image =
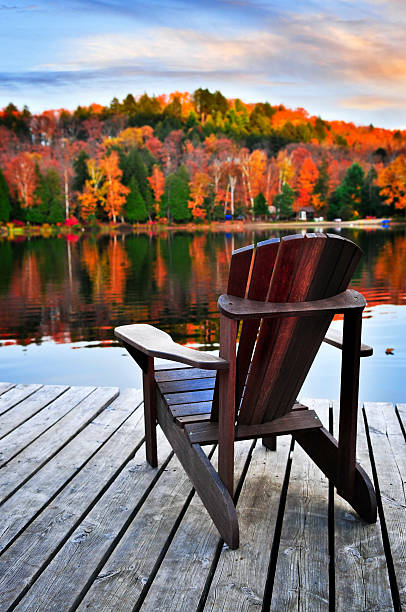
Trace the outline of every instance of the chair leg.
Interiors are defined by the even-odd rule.
[[[158,394],[157,401],[157,414],[158,422],[175,452],[179,460],[201,499],[224,541],[228,544],[231,549],[236,549],[239,545],[239,531],[237,515],[233,500],[227,488],[202,449],[200,445],[191,443],[189,438],[184,429],[180,428],[169,414],[163,398]]]
[[[293,434],[294,439],[299,443],[316,464],[337,488],[338,492],[354,509],[366,522],[372,523],[376,522],[377,514],[377,507],[375,490],[368,476],[359,464],[355,463],[353,476],[354,486],[351,490],[341,488],[340,468],[338,443],[332,435],[323,427],[317,429],[299,432]]]
[[[156,423],[156,385],[154,377],[154,367],[153,358],[148,358],[148,366],[143,373],[144,408],[145,432],[146,459],[152,467],[157,467],[158,463],[157,452]]]
[[[277,436],[275,435],[271,435],[266,437],[262,438],[262,442],[263,446],[270,450],[275,451],[277,450]]]

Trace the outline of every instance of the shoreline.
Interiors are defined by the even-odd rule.
[[[95,233],[100,234],[117,234],[158,233],[170,231],[197,232],[240,232],[258,230],[263,231],[285,229],[317,229],[322,232],[326,228],[383,229],[395,226],[406,226],[406,221],[390,219],[364,219],[338,222],[332,221],[250,221],[246,222],[236,221],[215,221],[208,223],[197,224],[193,223],[175,224],[146,223],[133,225],[127,224],[99,224],[95,226],[57,226],[45,225],[41,226],[27,225],[20,227],[10,223],[0,226],[0,238],[9,238],[30,236],[53,237],[61,237],[74,236],[78,238],[83,234]]]

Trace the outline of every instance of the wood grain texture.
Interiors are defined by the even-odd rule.
[[[271,605],[271,610],[278,612],[282,610],[294,610],[327,611],[329,600],[329,581],[328,577],[329,561],[328,536],[328,480],[297,443],[294,450],[282,530],[277,561]],[[312,400],[308,406],[316,410],[324,425],[328,427],[329,415],[329,400]]]
[[[27,385],[19,384],[14,386],[9,387],[9,390],[4,390],[0,396],[0,416],[4,415],[8,411],[14,406],[18,405],[21,401],[30,396],[37,391],[43,386],[39,384],[31,384]]]
[[[171,460],[138,513],[121,539],[118,545],[98,573],[78,610],[89,610],[126,612],[135,606],[146,583],[176,523],[186,501],[192,490],[191,483],[175,455]],[[210,519],[206,516],[199,519],[210,523]]]
[[[257,442],[241,492],[237,506],[241,532],[240,548],[235,551],[224,548],[221,553],[211,585],[205,607],[206,611],[229,610],[257,610],[261,608],[269,561],[275,530],[276,521],[290,444],[290,436],[284,436],[279,439],[278,452],[268,451]]]
[[[0,438],[2,438],[14,429],[35,415],[67,390],[68,386],[50,385],[39,389],[36,393],[22,401],[0,421]]]
[[[272,302],[263,302],[247,299],[237,298],[233,296],[226,294],[221,295],[218,300],[219,311],[230,319],[244,320],[264,318],[264,319],[279,318],[287,318],[299,316],[304,317],[311,317],[321,315],[330,315],[343,313],[348,310],[356,310],[364,308],[366,304],[365,299],[361,294],[354,290],[350,289],[328,298],[311,301],[293,301],[284,303]]]
[[[13,430],[0,440],[0,468],[4,465],[56,423],[70,411],[73,407],[69,400],[65,402],[62,395],[67,389],[67,387],[46,386],[40,389],[30,397],[18,404],[11,413],[10,416],[16,416],[16,420],[5,417],[5,421],[13,425]],[[25,416],[30,413],[34,414],[30,420],[26,420]],[[17,430],[15,424],[22,418],[23,420]]]
[[[205,370],[197,368],[187,367],[188,368],[165,370],[157,371],[156,366],[155,367],[155,378],[158,383],[163,383],[175,381],[180,381],[196,379],[211,378],[216,378],[216,372],[212,370]]]
[[[61,450],[8,499],[2,506],[0,511],[2,519],[0,523],[0,550],[3,550],[50,501],[84,466],[98,450],[116,431],[123,423],[139,406],[142,399],[142,394],[140,390],[126,389],[102,412],[84,429],[80,432]],[[143,418],[140,409],[137,415],[141,423]]]
[[[85,525],[71,538],[72,532],[85,518],[89,508],[126,463],[133,453],[134,445],[142,439],[144,426],[142,415],[135,412],[95,456],[61,492],[25,530],[22,534],[0,557],[0,609],[5,609],[32,583],[34,578],[41,573],[41,580],[35,583],[35,591],[29,591],[29,604],[20,603],[21,609],[39,610],[64,609],[63,599],[55,601],[59,596],[58,586],[64,585],[65,590],[76,589],[78,584],[65,579],[67,575],[55,573],[49,570],[49,561],[58,547],[69,539],[70,545],[75,551],[87,547],[85,543],[97,526],[90,519],[87,524],[88,532]],[[143,458],[144,450],[141,446],[133,471],[125,470],[130,488],[125,491],[127,496],[135,489],[140,471],[155,474]],[[124,511],[125,506],[109,504],[115,515],[115,520],[119,521],[120,513]],[[89,563],[80,564],[80,557],[75,557],[77,569],[85,575],[85,567],[90,567]],[[104,540],[110,542],[108,534],[104,533]],[[44,577],[44,572],[49,578],[49,583]],[[63,552],[61,557],[66,558]]]
[[[166,395],[172,393],[195,391],[201,390],[214,389],[215,377],[199,378],[183,380],[179,380],[163,382],[159,382],[159,387],[162,394]]]
[[[209,575],[219,541],[219,536],[199,497],[195,495],[192,500],[180,524],[157,573],[143,605],[142,610],[165,610],[165,612],[187,612],[197,609],[205,583]],[[251,443],[247,442],[236,443],[235,454],[235,473],[236,483],[242,477],[242,473]],[[239,556],[240,550],[232,551],[224,544],[223,549],[225,554],[232,553]],[[213,465],[217,466],[216,452],[212,459]]]
[[[151,357],[163,358],[178,361],[198,368],[215,369],[227,369],[228,365],[226,361],[211,354],[185,347],[174,342],[169,334],[150,325],[146,324],[135,324],[117,327],[114,331],[115,335],[124,343],[129,345],[142,353]]]
[[[401,606],[406,608],[406,485],[406,443],[397,418],[393,405],[389,403],[368,403],[364,405],[374,458],[378,467],[378,480],[393,564],[400,598]]]
[[[64,403],[72,402],[72,409],[52,427],[39,437],[0,470],[0,501],[2,502],[24,483],[56,453],[113,401],[118,394],[118,388],[99,388],[94,390],[90,387],[78,387],[69,389],[64,396]]]
[[[0,395],[2,395],[2,394],[16,386],[14,383],[2,382],[0,384]]]
[[[199,445],[192,445],[184,430],[174,423],[167,409],[166,403],[161,394],[157,392],[157,410],[158,422],[183,466],[216,526],[224,539],[232,547],[238,546],[238,524],[234,504],[225,484],[221,479]]]
[[[253,439],[273,434],[281,435],[288,434],[293,432],[322,427],[322,424],[314,410],[304,410],[290,413],[272,421],[256,425],[240,425],[235,427],[235,440]],[[219,431],[218,424],[212,422],[208,423],[196,424],[184,427],[193,443],[204,444],[211,444],[217,442],[219,437]]]
[[[386,562],[383,545],[379,517],[376,523],[370,525],[361,521],[351,508],[341,496],[336,495],[334,504],[335,516],[335,563],[336,609],[356,611],[367,610],[392,610],[393,608]],[[357,457],[361,462],[368,474],[372,478],[369,454],[362,414],[358,414],[358,423]],[[336,436],[338,431],[338,402],[334,402],[334,428]]]
[[[342,330],[329,329],[324,338],[323,341],[333,346],[342,350],[343,344],[343,335]],[[361,342],[360,351],[360,357],[367,357],[373,355],[373,348]]]

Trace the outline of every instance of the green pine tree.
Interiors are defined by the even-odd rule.
[[[10,200],[9,188],[3,173],[0,168],[0,222],[8,222],[10,218],[11,207]]]
[[[169,174],[165,182],[165,188],[161,203],[160,216],[172,219],[176,222],[189,221],[191,218],[191,212],[188,207],[189,193],[189,176],[185,166],[180,166],[176,173]]]
[[[353,163],[347,171],[343,180],[332,195],[330,201],[328,214],[330,218],[340,217],[345,220],[351,219],[357,210],[358,214],[363,211],[364,205],[363,199],[365,192],[365,188],[364,171],[358,163]]]
[[[254,202],[253,211],[255,216],[257,217],[269,216],[269,210],[267,205],[266,200],[262,192],[261,192],[254,198]]]
[[[291,217],[293,213],[293,204],[295,195],[293,189],[285,182],[282,187],[282,192],[277,195],[274,199],[274,205],[276,208],[277,214],[277,218],[287,219]]]
[[[72,187],[73,191],[77,191],[82,192],[85,185],[86,180],[90,179],[88,171],[87,164],[86,162],[89,158],[89,156],[83,149],[73,161],[73,168],[75,172],[72,183]]]
[[[142,196],[135,176],[132,176],[129,184],[130,192],[127,197],[126,205],[124,211],[124,215],[126,219],[132,223],[135,222],[144,222],[148,219],[148,214],[146,206],[145,201]]]

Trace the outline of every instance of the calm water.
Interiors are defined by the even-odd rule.
[[[225,290],[231,251],[254,241],[293,232],[189,233],[180,231],[152,235],[138,235],[70,238],[34,238],[17,241],[0,240],[0,381],[127,386],[140,386],[140,374],[133,362],[114,341],[113,327],[132,322],[149,322],[171,333],[175,340],[211,350],[218,348],[217,296]],[[366,296],[368,303],[364,316],[363,340],[374,347],[374,357],[362,360],[360,396],[362,400],[406,402],[406,228],[372,230],[343,229],[342,234],[358,243],[365,253],[351,285]],[[300,395],[333,398],[338,397],[340,352],[324,344]],[[386,354],[387,347],[394,349],[392,354]]]

